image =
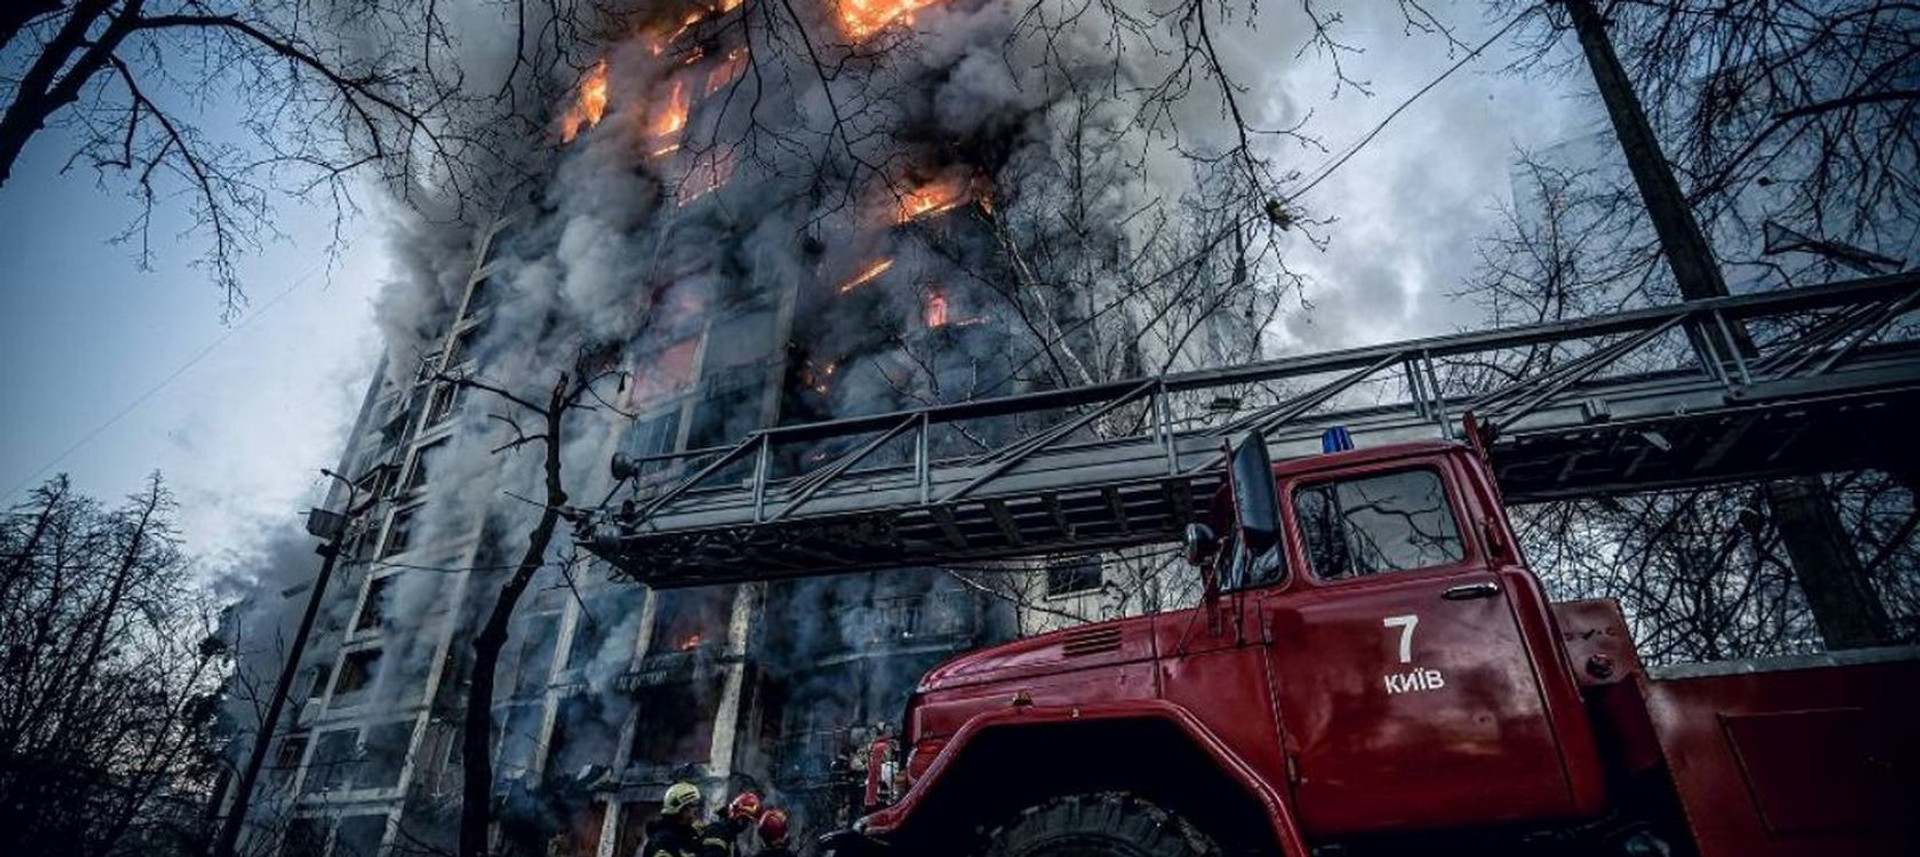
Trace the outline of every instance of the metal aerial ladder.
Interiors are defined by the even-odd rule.
[[[1843,283],[1720,298],[1578,319],[1435,337],[1220,368],[758,431],[734,445],[615,462],[617,504],[580,523],[581,542],[630,578],[659,588],[1099,550],[1175,539],[1220,487],[1226,440],[1258,432],[1275,460],[1320,453],[1323,431],[1342,426],[1360,446],[1462,437],[1464,414],[1473,414],[1507,501],[1519,503],[1872,467],[1914,467],[1910,433],[1920,415],[1920,332],[1908,317],[1920,301],[1920,275],[1908,273]],[[1737,326],[1756,342],[1753,353],[1719,353]]]

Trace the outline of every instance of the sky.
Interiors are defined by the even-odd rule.
[[[0,488],[10,506],[31,486],[58,472],[70,473],[80,491],[106,499],[132,492],[157,468],[178,495],[183,538],[214,569],[242,562],[291,528],[324,487],[318,469],[334,465],[379,353],[370,303],[391,270],[378,205],[349,224],[350,248],[329,262],[327,211],[292,205],[278,214],[286,239],[271,242],[241,266],[250,304],[231,324],[221,322],[218,290],[192,262],[201,246],[177,207],[167,207],[155,227],[152,270],[140,271],[132,247],[114,244],[136,210],[115,184],[103,188],[85,166],[62,172],[72,141],[52,130],[33,140],[0,196],[0,435]],[[1334,216],[1327,250],[1300,249],[1288,262],[1312,278],[1306,301],[1270,332],[1281,354],[1350,346],[1461,329],[1476,323],[1472,308],[1448,297],[1474,269],[1473,242],[1497,227],[1496,207],[1510,198],[1508,171],[1518,148],[1550,145],[1592,124],[1580,82],[1498,74],[1507,54],[1503,43],[1419,100],[1360,154],[1300,201],[1315,216]],[[1460,55],[1435,38],[1407,38],[1395,4],[1359,3],[1346,16],[1341,36],[1366,52],[1346,59],[1350,74],[1371,82],[1371,97],[1347,88],[1336,100],[1325,63],[1276,51],[1281,87],[1267,94],[1313,114],[1312,130],[1334,151],[1357,139]],[[1282,152],[1283,165],[1311,173],[1328,155],[1309,149]],[[1491,27],[1463,26],[1460,38],[1476,44]]]
[[[220,293],[194,262],[202,245],[178,207],[168,207],[154,225],[152,270],[140,271],[134,247],[115,243],[137,209],[116,187],[101,188],[89,167],[61,172],[72,141],[53,130],[33,139],[0,196],[0,393],[0,488],[9,506],[54,473],[69,473],[79,491],[111,502],[140,488],[149,473],[159,470],[179,500],[179,524],[188,547],[218,567],[255,551],[270,531],[299,527],[299,514],[317,498],[318,468],[333,466],[377,355],[369,302],[386,272],[387,260],[377,225],[371,215],[352,225],[358,237],[328,271],[328,219],[316,209],[290,208],[279,215],[285,236],[244,261],[241,277],[252,302],[230,325],[220,319]]]

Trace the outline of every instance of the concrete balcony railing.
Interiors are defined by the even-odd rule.
[[[653,652],[639,659],[616,679],[616,688],[624,693],[635,693],[647,688],[717,677],[723,674],[727,667],[739,661],[738,657],[723,655],[717,643],[704,643],[690,649],[679,651]]]

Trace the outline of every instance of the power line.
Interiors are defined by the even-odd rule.
[[[249,314],[199,350],[183,363],[100,424],[76,440],[54,457],[10,487],[3,495],[9,503],[23,490],[69,457],[105,432],[183,375],[315,276],[320,269],[316,266],[286,289],[261,304],[253,313]]]
[[[1399,104],[1367,133],[1314,175],[1305,185],[1287,195],[1281,204],[1291,203],[1321,183],[1361,151],[1401,114],[1421,98],[1478,56],[1540,8],[1536,5],[1524,10],[1496,32]]]

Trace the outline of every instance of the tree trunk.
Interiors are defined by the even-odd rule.
[[[566,407],[567,377],[564,373],[552,394],[546,413],[545,458],[546,505],[512,577],[504,584],[482,628],[475,637],[473,672],[463,721],[462,744],[462,805],[457,852],[460,857],[486,857],[491,816],[492,771],[489,745],[492,737],[491,706],[498,662],[509,637],[508,628],[518,601],[541,566],[568,497],[561,486],[560,437],[561,421]]]

